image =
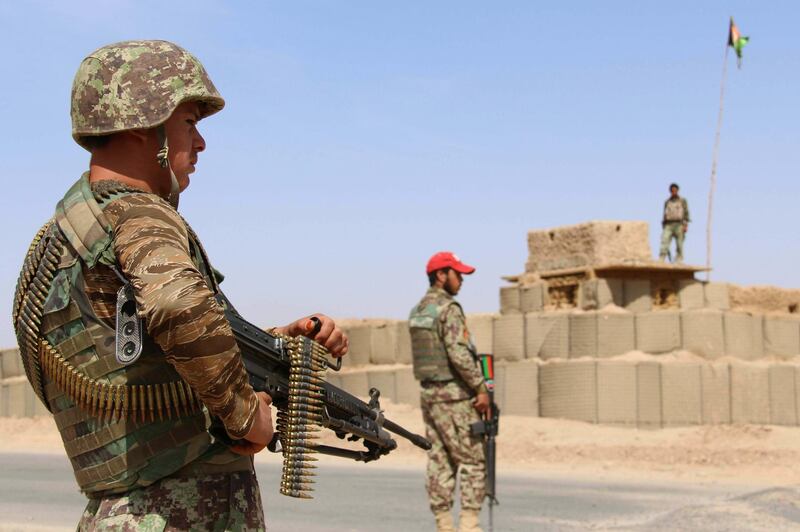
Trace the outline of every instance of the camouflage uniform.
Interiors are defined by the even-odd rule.
[[[186,530],[209,531],[227,530],[234,531],[263,529],[261,500],[255,475],[252,471],[239,473],[210,475],[190,478],[167,477],[145,489],[135,490],[122,495],[90,500],[78,526],[79,530],[107,531],[128,530],[158,531],[167,530],[181,531]]]
[[[220,419],[230,438],[239,439],[250,431],[259,402],[250,385],[231,328],[214,296],[218,281],[199,240],[174,207],[178,203],[115,181],[89,182],[88,172],[67,192],[54,217],[36,237],[23,266],[14,303],[14,323],[28,379],[54,416],[80,488],[90,499],[79,525],[80,530],[140,529],[153,530],[264,530],[261,500],[251,457],[237,455],[207,432],[210,415]],[[220,110],[224,103],[197,60],[186,51],[165,41],[136,41],[103,47],[89,56],[79,70],[73,90],[73,137],[86,148],[88,137],[139,127],[163,128],[162,124],[182,101],[201,101],[203,117]],[[115,327],[117,292],[122,285],[121,275],[133,286],[138,314],[147,328],[141,358],[126,366],[115,359]],[[132,98],[144,103],[135,109],[127,107]],[[159,99],[170,101],[163,105],[152,103]]]
[[[683,259],[683,244],[685,236],[684,226],[690,222],[688,204],[685,198],[679,197],[673,199],[670,197],[665,203],[662,224],[663,229],[661,239],[660,253],[659,255],[661,260],[665,259],[669,253],[670,242],[674,238],[676,242],[676,256],[675,260],[680,263]]]
[[[435,514],[452,509],[457,474],[460,469],[461,509],[479,511],[485,496],[485,458],[482,439],[471,435],[469,425],[481,419],[472,404],[472,398],[478,393],[487,391],[483,377],[473,355],[475,350],[467,327],[463,310],[447,292],[439,288],[431,287],[418,305],[412,311],[412,318],[423,308],[431,305],[441,309],[435,331],[438,338],[445,350],[452,377],[448,380],[421,380],[421,406],[426,429],[426,438],[433,444],[428,456],[426,484],[431,510]]]

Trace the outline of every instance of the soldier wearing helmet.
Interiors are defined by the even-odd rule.
[[[479,513],[485,494],[485,458],[481,438],[471,435],[470,425],[480,420],[479,414],[485,413],[489,407],[489,398],[482,372],[476,363],[476,351],[466,324],[464,312],[454,298],[460,290],[464,275],[472,274],[476,269],[465,264],[452,252],[440,252],[431,257],[426,268],[430,287],[422,299],[412,310],[409,317],[414,373],[421,386],[421,404],[427,439],[433,443],[428,457],[426,486],[430,505],[439,532],[454,531],[452,509],[457,475],[460,470],[461,508],[459,530],[463,532],[479,531]]]
[[[25,260],[14,300],[13,318],[24,366],[35,392],[53,414],[80,489],[90,499],[79,525],[79,529],[153,528],[200,529],[264,529],[264,519],[251,456],[263,449],[273,436],[269,395],[251,388],[232,331],[215,297],[222,276],[213,268],[195,233],[177,212],[179,193],[185,190],[206,143],[196,127],[200,120],[221,110],[225,103],[200,62],[185,49],[166,41],[128,41],[105,46],[89,54],[80,65],[73,84],[71,110],[73,139],[91,153],[89,169],[66,193],[49,222],[37,234]],[[131,291],[144,330],[141,354],[132,361],[120,358],[115,348],[117,306],[119,292]],[[348,340],[330,318],[316,314],[323,326],[314,338],[340,357],[347,352]],[[235,445],[227,446],[207,432],[210,416],[219,419]],[[309,318],[303,318],[276,330],[292,336],[306,332]]]

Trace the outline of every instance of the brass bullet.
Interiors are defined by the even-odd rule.
[[[153,396],[153,392],[152,385],[148,384],[146,385],[147,401],[147,406],[150,416],[150,420],[152,423],[155,419],[154,411],[155,405],[155,401]]]
[[[147,408],[146,397],[146,389],[145,385],[138,385],[139,397],[140,422],[144,422]]]

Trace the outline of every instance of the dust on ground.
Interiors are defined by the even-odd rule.
[[[732,309],[760,313],[780,313],[800,313],[800,289],[793,289],[764,285],[742,286],[729,283],[728,290]]]
[[[529,474],[539,472],[590,475],[607,478],[674,480],[762,485],[781,485],[797,483],[800,478],[800,428],[766,425],[709,425],[651,430],[590,424],[576,421],[507,415],[501,417],[498,444],[498,468],[505,473]],[[48,417],[33,418],[0,418],[0,452],[63,453],[63,447],[53,420]],[[426,457],[425,452],[398,436],[398,449],[380,460],[381,467],[404,468],[423,468]],[[385,417],[412,431],[425,435],[419,408],[385,401]],[[340,440],[331,431],[322,431],[321,443],[358,449],[361,444]],[[264,451],[257,456],[258,461],[279,461],[281,456]],[[327,465],[344,464],[350,461],[329,457],[320,457]]]

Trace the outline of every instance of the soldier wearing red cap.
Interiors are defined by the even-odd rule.
[[[426,426],[426,436],[432,443],[428,461],[426,486],[431,509],[435,516],[438,531],[455,531],[451,512],[456,484],[456,474],[460,470],[461,501],[460,532],[479,531],[479,513],[485,494],[485,460],[481,439],[470,434],[470,425],[480,419],[479,415],[488,410],[489,400],[483,375],[476,361],[476,351],[466,324],[464,312],[454,298],[463,283],[463,275],[473,274],[475,268],[465,264],[452,252],[441,252],[432,256],[426,268],[430,287],[420,302],[412,310],[409,318],[415,378],[421,383],[421,405]]]

